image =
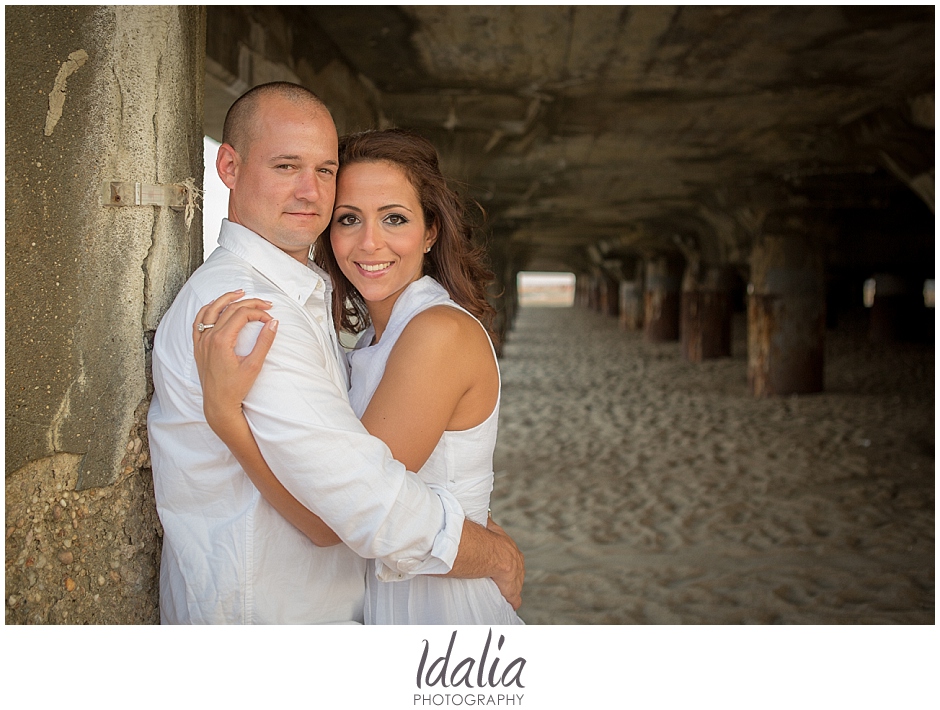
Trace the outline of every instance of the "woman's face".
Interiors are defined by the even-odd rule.
[[[390,312],[399,295],[408,285],[422,277],[425,250],[435,242],[437,227],[427,228],[417,193],[402,169],[390,162],[364,162],[342,167],[339,174],[330,235],[331,243],[339,267],[350,282],[358,289],[370,311],[381,304]]]

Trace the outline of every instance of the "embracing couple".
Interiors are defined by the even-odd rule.
[[[255,87],[235,102],[227,115],[216,167],[230,193],[227,219],[222,224],[218,247],[185,285],[158,327],[153,351],[154,393],[148,421],[157,507],[164,530],[160,585],[162,623],[517,624],[525,564],[517,546],[488,515],[500,385],[485,287],[488,276],[459,201],[440,173],[436,151],[427,140],[402,131],[370,131],[339,139],[328,109],[314,94],[296,84],[276,83]],[[355,349],[346,354],[337,330],[361,335]]]

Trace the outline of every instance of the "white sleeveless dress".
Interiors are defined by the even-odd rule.
[[[366,577],[366,593],[364,619],[366,624],[523,624],[491,579],[462,579],[417,575],[400,581],[384,582],[377,578],[374,560],[370,561]],[[486,524],[494,476],[492,462],[497,433],[499,401],[484,423],[465,431],[446,431],[427,461],[417,475],[426,483],[448,489],[460,503],[467,518],[482,525]],[[446,305],[467,312],[452,301],[444,288],[431,277],[424,277],[408,286],[396,301],[387,327],[379,343],[370,346],[374,333],[372,326],[362,335],[356,349],[349,354],[351,369],[350,403],[357,416],[362,417],[384,373],[388,357],[402,331],[414,316],[431,306]]]

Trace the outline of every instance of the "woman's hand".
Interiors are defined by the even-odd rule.
[[[284,488],[265,461],[242,410],[242,402],[254,383],[274,339],[277,323],[267,312],[272,303],[258,299],[236,300],[245,294],[240,290],[224,295],[200,309],[193,326],[194,353],[204,394],[203,408],[208,424],[230,450],[263,497],[289,522],[296,527],[317,546],[331,546],[339,543],[340,539],[322,520],[306,508]],[[235,347],[240,330],[251,320],[265,323],[251,352],[246,356],[236,355]]]
[[[234,416],[241,417],[241,405],[256,380],[276,334],[277,322],[266,312],[273,304],[260,299],[237,300],[245,294],[242,290],[227,293],[201,308],[193,325],[194,354],[204,397],[204,410],[208,423],[218,433],[217,426],[222,426]],[[240,330],[251,320],[265,323],[251,352],[246,356],[236,355],[235,348]]]

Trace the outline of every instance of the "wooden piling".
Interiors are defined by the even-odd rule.
[[[766,236],[756,244],[752,253],[748,306],[748,382],[752,394],[757,397],[819,392],[823,390],[824,343],[825,327],[825,286],[822,256],[809,240],[795,236]]]
[[[687,268],[683,282],[681,310],[680,344],[683,355],[688,362],[700,362],[706,359],[731,356],[732,327],[731,275],[729,267],[705,267],[701,269]]]
[[[679,340],[680,292],[682,269],[682,263],[674,257],[660,256],[647,260],[644,290],[644,340],[651,343],[675,341]]]

